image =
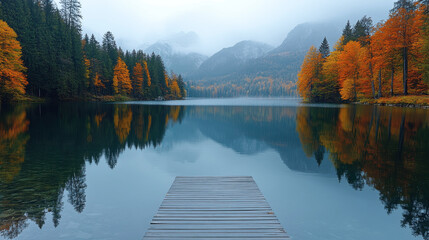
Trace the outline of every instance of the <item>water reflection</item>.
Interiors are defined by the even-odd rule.
[[[110,167],[114,168],[117,163],[118,156],[128,147],[134,147],[142,149],[148,146],[156,146],[161,143],[169,122],[176,122],[183,117],[181,107],[151,107],[119,105],[98,105],[84,106],[63,105],[59,106],[33,106],[5,107],[1,108],[0,129],[0,229],[2,237],[14,239],[28,226],[28,220],[35,222],[41,229],[45,223],[47,213],[52,213],[54,226],[58,226],[61,218],[64,191],[68,192],[68,200],[73,206],[77,212],[83,212],[86,203],[85,161],[98,163],[104,153]]]
[[[400,225],[411,227],[414,233],[428,239],[429,223],[429,164],[427,156],[429,152],[429,115],[428,110],[365,106],[327,107],[235,106],[171,106],[111,104],[64,104],[60,105],[39,105],[7,107],[0,108],[0,232],[3,237],[12,239],[17,237],[32,221],[42,228],[47,220],[47,215],[51,216],[55,227],[59,225],[65,198],[79,213],[84,211],[86,200],[86,163],[98,164],[104,155],[109,167],[114,169],[121,154],[129,148],[144,149],[148,147],[169,146],[163,140],[169,125],[187,121],[189,128],[175,136],[172,141],[183,139],[197,139],[197,132],[241,154],[252,155],[270,149],[276,150],[289,169],[306,173],[336,175],[341,182],[344,178],[355,190],[360,190],[366,186],[376,189],[388,213],[402,209],[403,215]]]
[[[420,109],[411,109],[354,106],[338,109],[319,109],[299,108],[297,115],[297,128],[304,151],[309,155],[314,154],[316,159],[320,159],[320,149],[325,149],[329,154],[329,158],[335,167],[339,180],[345,178],[352,187],[358,190],[363,188],[365,184],[378,190],[382,201],[388,213],[400,207],[404,210],[401,226],[407,225],[411,227],[415,235],[421,235],[426,239],[428,238],[429,222],[429,176],[428,172],[429,130],[428,111]]]

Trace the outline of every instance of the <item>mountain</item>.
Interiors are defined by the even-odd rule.
[[[335,23],[305,23],[297,25],[293,30],[289,32],[282,44],[276,48],[270,50],[268,45],[260,44],[256,44],[250,41],[241,42],[230,48],[226,48],[217,53],[202,63],[197,72],[189,76],[188,81],[188,92],[190,96],[201,97],[225,97],[238,96],[242,95],[249,96],[276,96],[295,95],[297,76],[305,55],[309,48],[313,45],[319,47],[324,37],[326,36],[331,48],[341,35],[341,28],[342,24]]]
[[[196,74],[196,76],[212,77],[217,76],[221,76],[233,72],[239,68],[250,60],[255,59],[262,56],[274,48],[269,45],[263,43],[251,41],[242,41],[229,48],[225,48],[218,52],[201,64]]]
[[[153,52],[161,56],[168,71],[172,71],[178,74],[182,74],[185,77],[191,73],[196,71],[200,66],[208,57],[204,55],[192,52],[186,53],[181,52],[175,48],[168,42],[159,41],[145,49],[145,52],[150,54]],[[185,45],[180,45],[183,47]]]
[[[312,45],[318,47],[325,36],[330,44],[331,49],[336,42],[339,38],[342,30],[342,26],[337,23],[304,23],[298,25],[292,30],[288,33],[287,37],[280,46],[273,50],[271,54],[286,52],[294,52],[307,51]]]

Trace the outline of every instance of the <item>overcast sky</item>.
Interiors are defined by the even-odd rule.
[[[298,24],[306,22],[313,22],[337,20],[344,21],[348,19],[355,20],[365,15],[373,17],[374,21],[387,18],[389,10],[393,7],[393,0],[80,0],[82,5],[83,25],[84,33],[94,33],[99,40],[106,31],[112,31],[119,45],[126,49],[133,48],[142,48],[146,45],[168,38],[176,33],[192,31],[199,35],[200,40],[199,44],[195,44],[195,50],[209,55],[225,47],[229,47],[242,40],[252,40],[264,42],[277,47],[285,38],[290,30]]]

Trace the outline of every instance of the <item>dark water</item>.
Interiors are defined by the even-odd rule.
[[[227,100],[194,100],[162,103],[165,105],[117,104],[101,104],[23,105],[0,108],[0,239],[141,239],[175,176],[236,175],[253,176],[283,225],[293,239],[387,239],[391,240],[428,239],[429,229],[429,110],[390,107],[317,105],[305,106],[293,100],[277,99],[231,99]]]

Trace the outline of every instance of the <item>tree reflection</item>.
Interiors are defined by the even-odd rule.
[[[24,161],[25,157],[25,149],[29,136],[27,132],[28,131],[29,123],[25,110],[25,105],[14,109],[3,109],[4,114],[0,114],[0,182],[11,182],[21,169],[21,165]]]
[[[86,162],[98,164],[103,157],[111,168],[116,166],[120,155],[128,146],[143,149],[150,146],[154,147],[160,144],[164,136],[168,123],[175,123],[183,118],[183,107],[154,106],[156,107],[140,106],[96,104],[84,106],[83,105],[60,105],[20,106],[0,108],[0,232],[3,237],[12,239],[17,237],[28,225],[30,220],[42,228],[46,221],[46,216],[52,216],[52,220],[55,227],[59,225],[65,197],[78,213],[84,212],[86,201]]]
[[[366,185],[373,187],[379,191],[380,198],[389,214],[400,206],[403,210],[402,226],[408,226],[412,228],[415,235],[422,235],[426,240],[429,236],[429,180],[427,175],[429,164],[427,157],[429,146],[428,140],[429,132],[429,114],[427,110],[419,109],[394,108],[362,106],[347,106],[338,111],[324,109],[331,118],[326,118],[324,114],[320,113],[321,109],[304,107],[299,108],[297,114],[297,130],[300,136],[303,149],[307,154],[316,156],[316,162],[320,153],[318,147],[320,143],[327,151],[336,169],[339,180],[343,178],[356,189],[361,189]]]
[[[252,154],[263,151],[269,147],[278,151],[283,161],[292,171],[315,172],[319,169],[324,169],[330,173],[336,173],[340,181],[345,180],[355,189],[360,190],[367,186],[377,189],[388,214],[400,208],[404,211],[401,225],[411,227],[415,234],[428,238],[429,180],[428,146],[429,126],[429,111],[421,109],[357,106],[334,108],[308,107],[186,107],[187,118],[198,131],[214,140],[243,154]],[[59,225],[64,201],[68,201],[77,212],[84,212],[86,202],[86,164],[98,164],[103,160],[113,169],[118,163],[120,155],[128,148],[143,149],[160,145],[169,126],[183,120],[185,108],[177,106],[154,106],[105,104],[67,105],[20,106],[0,109],[0,232],[3,237],[14,238],[32,221],[42,228],[51,217],[55,227]]]

